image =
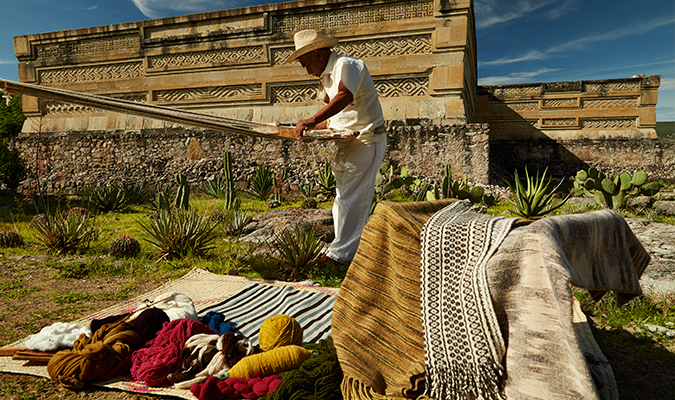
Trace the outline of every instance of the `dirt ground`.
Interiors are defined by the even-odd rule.
[[[159,278],[149,275],[137,274],[97,279],[66,279],[58,277],[53,260],[38,257],[10,258],[2,256],[0,260],[0,344],[5,345],[39,331],[43,327],[56,322],[65,322],[78,319],[115,304],[124,299],[140,295],[156,288],[162,283]],[[675,398],[675,356],[659,344],[649,340],[638,338],[623,330],[610,330],[593,326],[594,335],[613,368],[622,399],[661,400]],[[165,399],[165,397],[139,395],[90,387],[81,392],[72,392],[44,378],[4,373],[0,373],[0,398],[21,400],[38,399],[89,399],[98,400]]]

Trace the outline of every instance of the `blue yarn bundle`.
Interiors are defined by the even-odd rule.
[[[235,325],[227,322],[225,322],[225,315],[219,312],[209,311],[205,316],[201,318],[200,322],[204,323],[210,328],[214,330],[216,334],[224,334],[230,332],[237,334],[242,332],[237,330]]]

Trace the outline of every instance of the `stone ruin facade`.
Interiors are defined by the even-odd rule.
[[[655,150],[654,131],[658,77],[611,80],[478,87],[473,2],[469,0],[305,0],[144,21],[14,37],[21,81],[134,101],[210,113],[256,122],[292,124],[318,111],[323,105],[316,99],[318,84],[298,63],[283,64],[293,50],[293,33],[306,28],[321,28],[339,39],[338,53],[362,58],[371,72],[382,102],[389,140],[385,161],[433,181],[441,178],[444,164],[451,164],[455,180],[466,175],[473,182],[489,183],[530,162],[607,167],[627,149],[653,154],[653,165],[665,162],[670,149]],[[255,139],[24,96],[24,111],[28,119],[16,143],[33,169],[46,164],[49,182],[71,188],[130,182],[168,183],[176,172],[184,172],[193,183],[221,174],[223,152],[230,150],[242,180],[260,163],[289,168],[292,182],[300,183],[314,173],[318,164],[333,158],[334,144]],[[607,140],[621,149],[607,155]],[[563,167],[557,174],[567,174]]]
[[[309,76],[299,63],[283,64],[294,49],[293,33],[306,28],[321,28],[340,40],[337,52],[365,59],[381,98],[390,138],[389,153],[406,154],[393,157],[397,165],[424,176],[442,176],[444,163],[451,163],[456,176],[468,175],[474,182],[487,182],[487,125],[468,124],[474,119],[476,98],[476,49],[472,1],[426,0],[412,1],[390,0],[314,0],[274,4],[106,26],[14,37],[21,81],[151,104],[180,108],[258,122],[293,124],[319,110],[324,105],[316,100],[319,81]],[[235,164],[244,171],[265,162],[293,165],[292,173],[305,174],[315,170],[317,163],[331,159],[335,146],[329,143],[308,144],[241,138],[166,122],[101,111],[76,105],[45,101],[25,96],[23,109],[28,118],[17,144],[29,160],[41,158],[64,174],[67,187],[104,184],[126,178],[153,182],[179,171],[191,171],[195,165],[221,159],[224,150],[234,151]],[[200,145],[202,160],[190,160],[187,156],[187,142]],[[441,154],[427,160],[428,148]],[[123,175],[104,176],[112,171],[124,171]]]

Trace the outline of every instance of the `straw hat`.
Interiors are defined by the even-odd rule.
[[[312,29],[308,29],[297,32],[294,36],[295,48],[295,52],[287,59],[285,63],[289,63],[294,61],[300,56],[318,49],[327,48],[332,48],[338,44],[338,39],[330,38],[323,31],[319,31]]]

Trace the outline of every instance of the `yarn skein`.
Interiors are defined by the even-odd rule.
[[[297,369],[311,356],[311,351],[296,345],[287,345],[264,352],[245,357],[234,365],[229,371],[229,377],[237,377],[246,379],[251,378],[257,375],[266,376]]]
[[[294,318],[284,314],[279,314],[266,319],[261,325],[258,339],[260,348],[265,352],[279,347],[291,345],[301,346],[303,339],[303,331],[300,325]]]

